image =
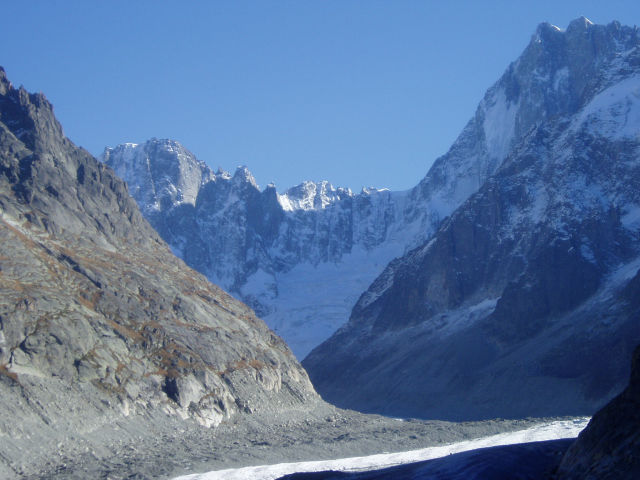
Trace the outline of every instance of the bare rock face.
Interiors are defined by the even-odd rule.
[[[616,22],[603,27],[578,18],[564,31],[547,24],[541,25],[520,58],[514,62],[482,101],[502,102],[501,111],[480,110],[462,134],[470,142],[457,142],[449,153],[436,162],[420,187],[425,193],[435,189],[453,173],[454,151],[465,147],[467,164],[488,172],[480,187],[448,217],[425,243],[390,264],[359,299],[348,323],[302,361],[321,395],[340,406],[384,414],[465,420],[482,418],[585,414],[594,412],[625,386],[632,349],[640,340],[638,303],[624,292],[640,267],[639,207],[640,163],[640,103],[640,36],[637,28],[622,27]],[[476,139],[480,127],[498,155],[480,156]],[[482,168],[482,158],[499,160]]]
[[[576,479],[635,479],[640,477],[640,346],[634,352],[629,384],[625,390],[594,415],[589,424],[566,453],[558,470],[558,478],[563,480]],[[636,299],[640,294],[640,290],[635,288]]]
[[[85,434],[126,416],[150,421],[161,413],[212,427],[240,412],[268,412],[294,406],[302,408],[317,397],[306,374],[282,340],[247,308],[178,260],[141,215],[126,186],[112,170],[66,139],[45,96],[14,89],[0,68],[0,399],[0,442],[3,446],[0,464],[20,475],[22,468],[51,458],[52,451],[74,444],[73,436]]]

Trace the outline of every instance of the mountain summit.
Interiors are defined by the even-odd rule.
[[[637,292],[640,261],[640,31],[614,22],[603,27],[578,18],[564,31],[546,23],[539,26],[522,55],[487,92],[477,111],[449,152],[437,161],[414,193],[415,198],[466,198],[422,245],[391,263],[359,299],[348,323],[302,362],[322,396],[341,406],[392,415],[463,419],[536,416],[592,413],[625,385],[632,348],[639,342]]]

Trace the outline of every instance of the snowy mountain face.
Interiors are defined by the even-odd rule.
[[[615,79],[607,78],[609,70],[615,71],[621,55],[631,54],[636,42],[635,31],[615,22],[605,27],[592,25],[586,18],[572,21],[566,31],[547,23],[539,25],[530,43],[519,59],[512,63],[500,79],[486,93],[473,116],[447,154],[437,160],[426,176],[412,192],[415,202],[428,201],[430,215],[437,222],[449,215],[496,171],[508,155],[535,126],[558,116],[575,114],[595,92],[602,90],[606,82],[614,83]],[[426,232],[425,238],[432,234],[432,230]]]
[[[212,178],[212,171],[203,163],[198,161],[194,155],[177,142],[173,141],[160,142],[151,141],[141,147],[131,143],[123,144],[113,149],[107,148],[103,154],[103,160],[108,160],[115,157],[119,159],[117,170],[118,175],[128,183],[131,195],[139,205],[143,206],[147,215],[164,210],[168,207],[186,204],[194,205],[199,190],[202,185]]]
[[[322,396],[340,406],[393,415],[456,419],[535,416],[591,413],[625,386],[632,349],[640,340],[640,309],[634,297],[640,271],[640,35],[637,28],[594,25],[584,18],[573,21],[565,31],[543,23],[522,55],[492,87],[451,151],[437,162],[413,194],[450,199],[466,196],[460,192],[476,190],[418,247],[391,263],[357,302],[348,323],[302,362]],[[464,152],[474,161],[460,162]]]
[[[408,239],[401,235],[406,226],[403,215],[407,194],[371,189],[355,194],[347,189],[335,188],[328,182],[305,182],[280,194],[272,184],[261,191],[246,167],[239,167],[233,175],[220,170],[215,173],[177,142],[153,139],[142,145],[128,144],[106,149],[101,159],[128,183],[130,191],[146,217],[170,246],[185,262],[251,305],[292,347],[300,359],[345,322],[358,297],[391,259],[403,253]]]

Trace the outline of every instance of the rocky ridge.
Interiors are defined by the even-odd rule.
[[[473,139],[479,124],[484,125],[486,144],[505,155],[500,162],[470,161],[479,172],[468,178],[485,178],[480,187],[440,225],[434,236],[404,256],[392,262],[359,299],[348,323],[302,362],[322,396],[340,406],[393,415],[460,419],[559,414],[587,414],[596,410],[624,386],[631,351],[640,338],[637,330],[638,308],[624,293],[640,267],[639,207],[640,155],[640,36],[637,28],[625,27],[616,22],[601,27],[583,18],[573,21],[565,31],[546,23],[539,26],[527,48],[485,97],[502,103],[500,119],[477,114],[460,137]],[[447,177],[452,159],[440,158],[416,191],[438,191],[435,179]],[[453,151],[466,143],[460,139]]]
[[[213,285],[174,256],[138,210],[125,185],[112,170],[66,139],[45,96],[14,88],[0,68],[0,308],[0,444],[0,477],[29,475],[85,447],[92,444],[97,462],[101,461],[102,440],[117,423],[124,431],[136,424],[139,436],[172,420],[193,426],[213,427],[240,414],[277,413],[291,408],[312,409],[320,402],[306,374],[283,341],[255,316],[252,310]]]

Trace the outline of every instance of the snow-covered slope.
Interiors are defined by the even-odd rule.
[[[505,97],[508,105],[517,105],[514,137],[508,136],[502,123],[499,134],[488,135],[487,127],[500,122],[474,119],[469,125],[482,125],[494,152],[504,152],[505,138],[511,138],[509,152],[473,195],[457,208],[428,241],[389,265],[360,298],[347,325],[309,355],[303,362],[321,395],[340,406],[402,416],[418,415],[451,419],[534,416],[592,413],[625,385],[631,351],[640,340],[638,304],[630,301],[629,285],[640,269],[640,101],[640,36],[638,30],[613,23],[603,27],[578,18],[564,31],[543,23],[521,57],[511,65],[501,80],[489,91],[513,92]],[[426,180],[440,170],[447,172],[447,163],[436,163]],[[503,119],[512,107],[502,105]]]

